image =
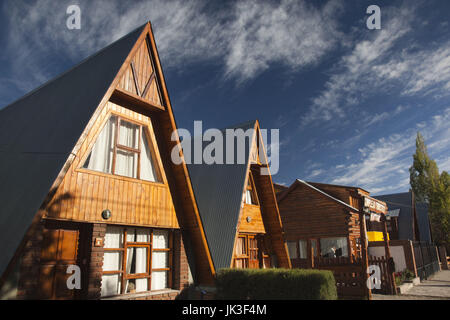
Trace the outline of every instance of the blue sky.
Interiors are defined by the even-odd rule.
[[[364,1],[360,0],[312,1],[123,1],[103,0],[89,1],[41,0],[35,1],[5,0],[1,2],[0,21],[0,109],[16,99],[149,20],[152,22],[178,127],[192,129],[194,120],[202,120],[204,128],[219,128],[257,118],[265,129],[280,129],[280,170],[273,180],[288,185],[297,178],[320,182],[360,186],[376,194],[407,191],[409,187],[408,169],[411,164],[416,132],[420,130],[424,135],[431,154],[441,170],[450,170],[450,2],[445,0],[417,1]],[[71,31],[66,28],[66,7],[77,3],[82,11],[82,30]],[[382,30],[367,30],[366,25],[366,8],[373,3],[381,7]]]

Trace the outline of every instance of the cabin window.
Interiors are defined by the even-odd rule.
[[[136,293],[164,289],[169,287],[169,282],[171,269],[170,260],[171,249],[170,244],[171,233],[165,230],[134,228],[127,228],[108,226],[104,243],[104,257],[102,283],[101,293],[102,297],[131,293]]]
[[[348,257],[348,242],[346,237],[338,237],[334,238],[324,238],[320,239],[321,256],[324,257],[329,258],[344,257]]]
[[[299,258],[302,259],[306,259],[308,258],[307,249],[307,241],[305,240],[299,240]]]
[[[248,268],[248,255],[247,240],[245,236],[239,236],[236,243],[235,252],[235,267],[238,268]]]
[[[247,186],[246,191],[245,203],[251,205],[258,205],[258,201],[254,184],[253,178],[251,173],[250,173]]]
[[[317,257],[318,255],[317,241],[316,239],[312,239],[311,242],[311,246],[313,251],[314,257]]]
[[[296,259],[298,258],[297,243],[297,242],[288,241],[287,244],[289,255],[291,259]]]
[[[147,129],[141,125],[121,118],[117,116],[111,116],[104,128],[103,128],[94,145],[90,154],[84,164],[83,168],[104,173],[117,175],[154,182],[161,182],[160,174],[155,159],[156,159],[155,152],[147,134]]]

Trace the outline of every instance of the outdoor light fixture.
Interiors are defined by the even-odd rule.
[[[249,215],[246,219],[246,220],[249,224],[252,220],[250,216]]]
[[[110,219],[112,214],[110,210],[107,209],[103,211],[102,213],[102,217],[105,221],[106,220]]]

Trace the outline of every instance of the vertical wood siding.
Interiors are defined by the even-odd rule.
[[[167,183],[155,138],[150,118],[110,102],[109,102],[102,111],[78,152],[75,159],[70,168],[46,209],[46,217],[51,218],[77,221],[98,222],[105,222],[101,216],[103,210],[108,209],[112,211],[112,216],[108,223],[175,228],[179,227],[170,192]],[[116,114],[128,119],[136,121],[146,126],[150,134],[157,157],[156,161],[163,177],[163,183],[154,183],[123,177],[94,172],[80,168],[88,155],[95,142],[97,137],[111,114]]]

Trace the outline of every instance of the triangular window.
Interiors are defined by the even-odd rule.
[[[259,205],[258,200],[256,193],[256,189],[255,188],[252,174],[250,172],[250,174],[248,178],[248,182],[246,190],[245,204],[255,205]]]
[[[95,171],[154,182],[161,182],[161,176],[157,166],[155,152],[152,145],[149,141],[146,128],[141,125],[121,118],[117,116],[111,116],[95,142],[91,152],[84,164],[83,168]]]

